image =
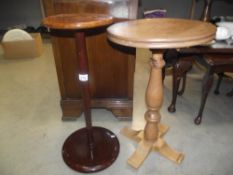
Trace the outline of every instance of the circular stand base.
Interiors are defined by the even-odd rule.
[[[90,145],[88,138],[88,128],[83,128],[72,133],[66,140],[63,146],[62,153],[64,161],[68,166],[74,170],[81,172],[88,173],[100,171],[110,166],[116,159],[118,155],[119,151],[119,142],[115,134],[108,130],[104,128],[100,127],[92,127],[93,137],[93,146]]]

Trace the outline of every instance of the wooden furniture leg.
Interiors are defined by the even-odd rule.
[[[201,103],[199,111],[197,116],[194,120],[194,122],[197,126],[198,125],[200,124],[202,120],[202,116],[203,112],[206,102],[207,97],[210,90],[212,86],[213,82],[213,71],[211,67],[206,74],[205,74],[202,87],[202,92]]]
[[[181,89],[176,93],[181,96],[182,94],[183,96],[184,90],[185,92],[186,82],[187,72],[185,72],[182,78],[182,85]]]
[[[184,93],[186,82],[186,76],[188,71],[192,68],[192,64],[193,60],[189,58],[175,58],[173,64],[173,83],[172,96],[172,100],[170,106],[168,107],[168,111],[171,112],[175,112],[176,110],[176,103],[177,95],[182,95]],[[179,91],[180,83],[182,80],[182,86],[180,90]],[[189,59],[190,60],[185,60],[185,59]]]
[[[180,82],[180,81],[182,77],[183,76],[179,75],[179,70],[178,72],[176,64],[173,64],[173,78],[172,82],[173,80],[172,84],[173,82],[172,96],[172,100],[170,106],[168,107],[168,111],[171,112],[175,112],[176,110],[175,106],[176,106],[177,93],[179,88]]]
[[[163,101],[163,92],[162,73],[162,69],[165,63],[163,59],[163,50],[151,50],[153,54],[151,61],[151,70],[150,77],[148,85],[146,92],[146,102],[148,109],[145,114],[146,123],[145,130],[137,133],[132,131],[130,133],[130,129],[122,129],[122,133],[127,136],[134,140],[140,142],[136,150],[133,154],[128,160],[128,162],[132,167],[137,168],[140,166],[152,150],[156,151],[165,157],[177,163],[181,163],[184,157],[184,155],[172,149],[162,138],[166,131],[167,131],[168,127],[160,124],[161,115],[159,111],[162,105]]]
[[[219,73],[218,74],[218,79],[216,87],[214,91],[215,94],[218,95],[221,93],[219,92],[220,84],[221,84],[224,74],[223,72]]]
[[[222,72],[220,73],[218,73],[218,81],[214,92],[216,95],[220,94],[219,90],[221,82],[222,82],[223,77],[227,75],[223,75],[225,74]],[[229,92],[225,94],[229,97],[233,96],[233,88],[230,92]]]

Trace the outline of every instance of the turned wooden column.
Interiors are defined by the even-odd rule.
[[[145,119],[147,122],[145,127],[144,136],[145,140],[150,141],[156,141],[158,138],[158,134],[159,130],[158,125],[160,121],[161,118],[160,111],[159,111],[162,106],[163,100],[163,87],[161,73],[162,75],[162,68],[164,67],[165,63],[163,59],[163,51],[156,51],[151,50],[153,55],[150,62],[151,69],[149,83],[148,81],[148,86],[146,92],[146,104],[148,109],[146,113],[145,114]]]

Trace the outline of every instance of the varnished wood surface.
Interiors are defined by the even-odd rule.
[[[167,18],[165,19],[147,19],[137,20],[119,23],[115,24],[111,26],[107,29],[109,35],[108,36],[110,40],[119,44],[127,46],[145,48],[180,48],[207,43],[213,39],[216,31],[216,27],[213,24],[193,20],[177,19]]]
[[[76,12],[83,13],[83,12],[87,13],[91,13],[106,14],[114,16],[116,18],[135,19],[137,18],[138,0],[42,0],[43,2],[44,9],[45,13],[46,16],[50,16],[56,14],[60,14]]]
[[[69,136],[66,140],[63,146],[62,151],[62,155],[65,162],[68,166],[74,170],[85,173],[91,173],[95,172],[100,171],[108,167],[115,161],[118,156],[120,147],[119,142],[115,134],[108,130],[104,128],[100,127],[93,127],[93,138],[94,142],[91,148],[89,144],[89,140],[87,136],[88,130],[87,128],[83,128],[76,131]]]
[[[85,29],[103,26],[111,24],[113,21],[113,17],[108,15],[99,14],[87,13],[79,13],[77,14],[62,14],[51,16],[48,17],[43,20],[43,25],[53,29]]]
[[[178,19],[166,19],[161,18],[157,19],[146,19],[124,22],[112,25],[107,30],[109,39],[114,42],[126,46],[148,48],[152,51],[152,56],[150,64],[151,68],[150,76],[146,92],[146,104],[148,109],[145,114],[146,125],[142,133],[143,135],[137,149],[128,160],[128,163],[135,168],[139,168],[152,149],[157,151],[162,155],[178,164],[180,164],[184,158],[184,154],[178,152],[172,148],[165,142],[161,136],[159,127],[161,118],[160,111],[163,101],[162,69],[165,64],[163,57],[163,50],[166,48],[179,48],[197,45],[206,43],[210,41],[214,38],[216,27],[208,23],[198,21]],[[130,132],[125,135],[134,135],[135,132]]]
[[[86,37],[87,44],[90,81],[91,101],[91,107],[96,108],[105,108],[111,111],[118,119],[130,119],[132,115],[133,82],[133,78],[135,65],[135,48],[127,48],[112,43],[107,40],[106,26],[93,30]],[[62,119],[65,120],[76,119],[83,111],[80,87],[77,83],[76,73],[78,72],[77,57],[73,35],[62,32],[52,36],[53,48],[56,67],[61,97]],[[43,0],[46,16],[58,14],[89,13],[107,14],[114,17],[114,22],[124,21],[130,19],[135,19],[137,16],[137,4],[138,0],[112,0],[110,4],[105,0]]]

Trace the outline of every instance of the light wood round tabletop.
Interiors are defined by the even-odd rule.
[[[215,26],[209,23],[193,20],[180,19],[170,18],[155,18],[151,19],[146,19],[136,20],[118,23],[114,24],[107,29],[108,33],[108,38],[112,41],[119,44],[127,46],[143,48],[149,48],[153,49],[160,48],[158,49],[167,48],[180,48],[192,46],[202,44],[209,42],[214,38],[216,30]]]
[[[76,29],[87,29],[92,28],[99,27],[111,24],[113,21],[113,17],[108,15],[101,14],[85,13],[79,13],[75,14],[61,14],[47,17],[42,21],[43,25],[52,29]]]

